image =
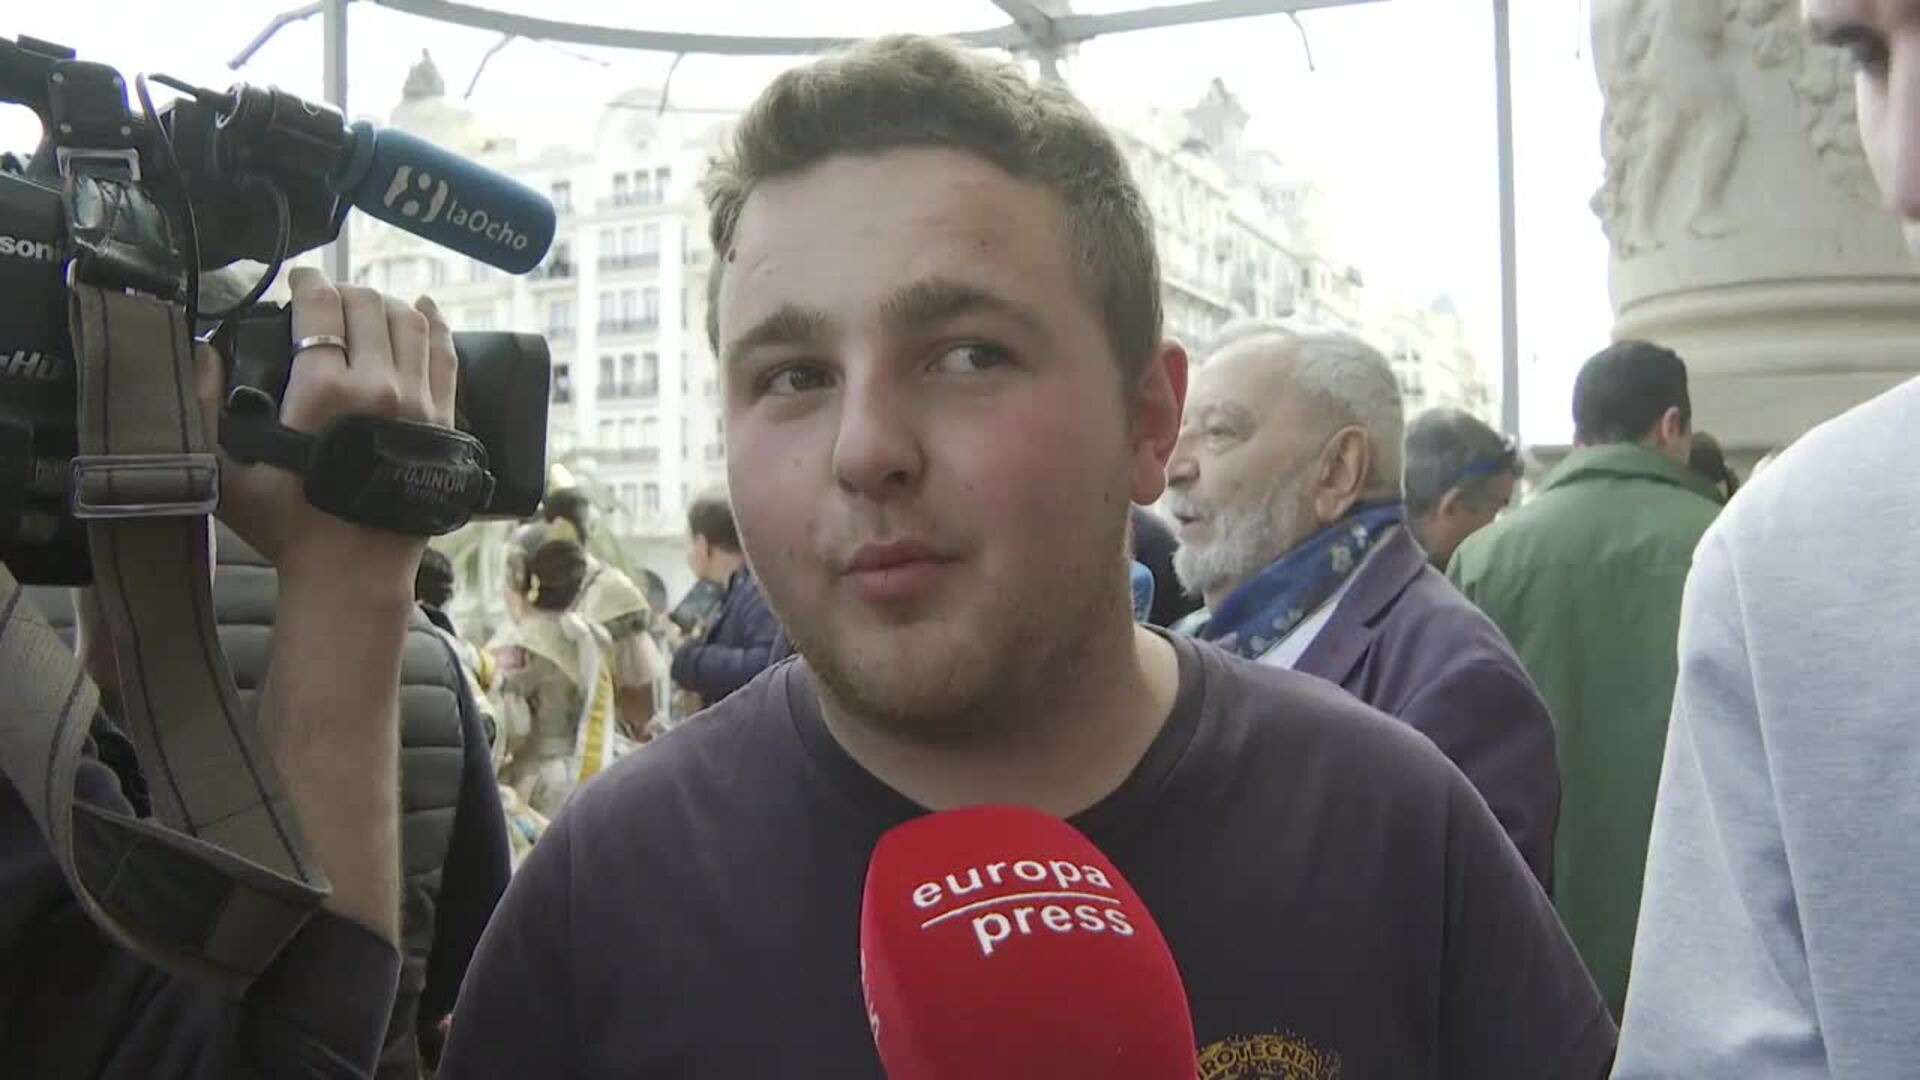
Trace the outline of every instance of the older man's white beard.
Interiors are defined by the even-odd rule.
[[[1276,484],[1265,500],[1215,510],[1176,496],[1169,503],[1181,514],[1192,517],[1195,510],[1208,519],[1213,539],[1199,543],[1182,543],[1174,555],[1174,569],[1184,589],[1192,595],[1205,595],[1236,585],[1292,550],[1314,531],[1315,525],[1300,478],[1289,475]]]

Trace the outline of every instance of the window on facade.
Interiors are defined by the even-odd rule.
[[[637,253],[639,249],[639,228],[631,226],[621,228],[619,235],[618,254],[625,256],[630,256]]]
[[[438,287],[446,284],[446,266],[444,262],[438,259],[427,259],[429,287]]]
[[[400,295],[411,295],[419,292],[421,287],[419,278],[417,261],[410,259],[398,259],[388,263],[387,270],[386,292]]]
[[[569,363],[561,362],[553,365],[552,374],[552,402],[560,404],[570,403],[572,399],[572,388]]]
[[[639,309],[639,295],[637,291],[632,289],[625,289],[619,293],[619,319],[624,322],[632,322],[637,318]]]
[[[640,441],[639,445],[650,447],[657,446],[659,421],[656,417],[646,417],[641,420]]]
[[[642,485],[642,505],[645,511],[650,514],[657,513],[661,510],[661,496],[660,487],[657,483],[649,482]]]
[[[599,358],[599,396],[611,396],[615,382],[614,375],[614,357],[610,355],[604,355]]]
[[[625,448],[637,446],[638,428],[637,420],[630,418],[620,420],[619,429],[620,447]]]
[[[573,304],[570,299],[556,299],[549,302],[547,306],[547,322],[549,337],[570,337],[574,329],[574,313]]]
[[[616,205],[625,203],[631,199],[630,179],[628,174],[623,172],[613,174],[612,181],[612,197]]]
[[[552,183],[550,189],[550,199],[557,213],[566,213],[572,210],[572,187],[569,181],[561,180]]]
[[[657,323],[659,314],[659,291],[657,287],[649,286],[641,291],[640,298],[640,318],[646,323]]]
[[[654,352],[646,352],[642,357],[642,362],[639,375],[639,383],[642,393],[649,394],[656,392],[659,380],[659,361],[658,354]]]
[[[596,447],[604,449],[612,446],[614,437],[614,420],[602,418],[598,421],[597,428],[598,439]]]
[[[647,255],[658,256],[660,249],[660,231],[657,223],[648,223],[641,227],[638,239],[637,252],[643,256]]]
[[[617,317],[617,298],[615,293],[608,291],[599,294],[599,320],[603,323],[613,322]]]
[[[622,395],[631,394],[635,383],[636,369],[636,358],[633,353],[621,354],[619,362],[619,382]]]

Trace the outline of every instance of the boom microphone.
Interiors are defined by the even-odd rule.
[[[1196,1050],[1184,989],[1169,948],[1143,904],[1112,864],[1088,839],[1059,818],[1025,808],[992,805],[931,814],[896,827],[881,838],[869,864],[861,921],[861,970],[870,1024],[888,1080],[1043,1080],[1071,1076],[1126,1078],[1130,1080],[1191,1080],[1197,1075]]]
[[[400,130],[380,129],[361,121],[353,126],[355,141],[349,173],[336,186],[357,209],[425,239],[511,273],[530,272],[545,257],[556,231],[556,213],[549,200],[521,183]]]

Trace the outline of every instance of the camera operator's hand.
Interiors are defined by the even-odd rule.
[[[361,414],[453,425],[457,369],[451,332],[430,300],[423,298],[413,307],[360,286],[335,286],[317,269],[298,267],[289,272],[293,339],[332,334],[348,341],[346,350],[329,344],[307,348],[292,358],[290,378],[281,410],[281,422],[290,429],[317,435],[342,415]],[[268,465],[241,466],[223,459],[220,516],[274,564],[284,577],[351,575],[346,581],[381,574],[411,582],[427,538],[392,533],[343,521],[312,506],[305,497],[301,476]],[[223,390],[223,369],[211,346],[202,346],[198,372],[202,414],[215,444]]]
[[[267,465],[241,467],[223,457],[221,517],[277,567],[279,580],[269,668],[259,711],[262,735],[300,821],[311,854],[333,884],[329,907],[392,942],[398,939],[400,917],[398,732],[400,668],[415,572],[427,539],[365,527],[333,517],[308,503],[300,476]],[[452,425],[457,367],[451,333],[430,300],[411,308],[365,288],[333,286],[320,271],[297,267],[290,275],[293,338],[335,334],[348,345],[307,347],[294,357],[280,421],[290,429],[319,434],[340,416],[362,414]],[[222,384],[220,359],[208,348],[199,358],[199,398],[211,437],[220,411]]]

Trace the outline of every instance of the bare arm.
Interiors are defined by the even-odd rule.
[[[333,885],[330,908],[397,942],[400,912],[399,791],[398,765],[399,675],[412,580],[358,580],[350,567],[334,582],[308,578],[281,582],[269,671],[260,708],[266,742],[301,823],[314,861],[326,871]]]
[[[327,515],[306,502],[301,478],[281,470],[259,466],[224,469],[222,517],[276,565],[280,579],[270,667],[260,710],[264,736],[316,860],[333,884],[329,908],[396,942],[399,934],[400,876],[398,781],[399,675],[413,579],[426,539],[364,528]],[[451,424],[456,367],[450,331],[429,302],[412,308],[367,289],[332,285],[324,275],[301,267],[290,274],[294,336],[343,335],[349,347],[318,346],[295,355],[281,421],[293,429],[317,433],[342,414],[363,413]],[[208,419],[217,414],[219,371],[202,364],[201,404]]]

